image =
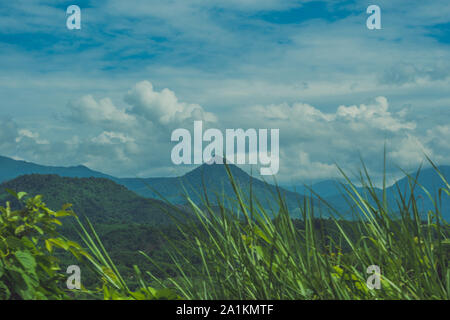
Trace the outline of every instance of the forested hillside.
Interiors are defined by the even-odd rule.
[[[73,210],[80,216],[86,215],[93,223],[137,223],[151,225],[164,225],[169,223],[170,219],[166,212],[176,213],[176,210],[165,203],[158,200],[144,198],[110,180],[102,178],[75,178],[61,177],[57,175],[43,175],[33,174],[19,177],[13,180],[4,183],[0,185],[0,201],[4,203],[7,200],[13,200],[5,189],[10,189],[16,192],[22,191],[26,192],[30,195],[35,195],[40,194],[45,195],[44,200],[49,207],[57,208],[67,203],[73,204]]]

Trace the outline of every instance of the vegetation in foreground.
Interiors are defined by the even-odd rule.
[[[449,226],[440,213],[442,198],[450,196],[450,186],[442,175],[443,186],[436,195],[427,194],[434,205],[434,209],[426,212],[427,220],[423,221],[418,200],[414,197],[414,190],[420,188],[415,177],[410,177],[409,192],[398,191],[396,208],[388,203],[385,185],[381,196],[375,189],[364,167],[361,177],[362,192],[342,173],[349,183],[343,186],[354,205],[355,222],[350,223],[340,218],[338,212],[325,222],[317,219],[320,215],[308,199],[299,204],[302,220],[294,222],[281,194],[274,192],[273,197],[280,209],[273,216],[252,193],[244,194],[228,171],[235,196],[231,199],[217,194],[213,205],[209,195],[205,192],[202,209],[187,197],[192,212],[183,219],[179,213],[167,212],[175,221],[183,244],[167,239],[169,244],[165,247],[174,271],[169,273],[155,259],[141,251],[142,256],[160,270],[158,274],[152,271],[143,272],[136,266],[133,286],[120,273],[89,221],[81,223],[77,218],[82,245],[61,236],[56,228],[63,216],[74,215],[67,206],[56,212],[48,209],[38,196],[24,200],[25,193],[14,194],[23,204],[23,209],[13,211],[8,204],[0,209],[0,299],[65,299],[88,298],[119,299],[383,299],[449,299],[450,285],[449,257],[450,253]],[[73,291],[65,289],[66,274],[54,249],[65,252],[90,268],[99,281],[97,287]],[[377,265],[381,270],[381,290],[369,289],[366,284],[368,276],[367,267]]]

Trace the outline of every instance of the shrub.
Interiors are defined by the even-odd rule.
[[[62,299],[67,298],[66,292],[62,287],[66,276],[61,271],[59,261],[53,254],[53,247],[61,248],[78,256],[84,252],[77,243],[62,238],[56,230],[57,226],[62,224],[59,218],[74,215],[67,206],[56,212],[49,209],[42,201],[40,196],[23,200],[25,193],[16,193],[9,191],[16,199],[22,203],[22,209],[12,211],[9,203],[4,207],[0,207],[0,299]]]

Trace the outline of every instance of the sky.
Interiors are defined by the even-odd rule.
[[[339,177],[336,164],[347,171],[356,172],[364,161],[373,177],[379,180],[383,170],[383,154],[386,147],[389,180],[401,177],[401,169],[414,170],[423,162],[425,153],[439,165],[450,165],[450,2],[446,0],[424,1],[408,0],[339,1],[239,0],[147,0],[63,1],[18,0],[0,3],[0,155],[47,165],[82,165],[119,177],[178,176],[195,166],[175,166],[171,161],[171,132],[178,127],[193,130],[193,121],[202,119],[209,128],[280,128],[280,170],[276,177],[279,183],[294,184]],[[381,8],[381,30],[368,30],[366,8],[373,3]],[[77,4],[81,9],[81,30],[68,30],[66,8]]]

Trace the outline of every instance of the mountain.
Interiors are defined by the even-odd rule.
[[[417,182],[422,186],[416,185],[414,188],[414,194],[419,206],[419,209],[425,213],[434,208],[432,201],[429,198],[428,192],[433,198],[438,200],[439,189],[444,187],[444,183],[435,169],[431,168],[429,169],[423,169],[419,172],[414,172],[410,174],[413,179],[411,182],[409,177],[405,177],[399,180],[392,186],[387,189],[388,200],[395,203],[398,198],[399,191],[403,194],[410,194],[411,187],[410,184],[414,185],[414,181],[417,177]],[[441,202],[442,214],[447,221],[450,221],[450,197],[443,192],[442,195]],[[437,168],[449,184],[450,181],[450,166],[441,166]],[[425,188],[427,192],[422,189]]]
[[[318,194],[324,198],[339,195],[346,191],[342,187],[341,182],[337,180],[325,180],[313,184],[307,185],[284,186],[285,188],[291,191],[306,195],[311,194],[311,190]],[[362,188],[357,188],[358,192],[362,190]]]
[[[187,192],[192,200],[197,203],[201,203],[201,198],[203,194],[203,185],[208,190],[207,194],[209,199],[215,201],[217,193],[229,198],[234,198],[234,192],[223,164],[204,164],[181,177],[163,178],[118,178],[92,170],[84,166],[66,167],[56,167],[40,165],[24,161],[11,159],[6,157],[0,157],[0,182],[4,182],[22,175],[37,174],[45,175],[52,174],[64,177],[91,178],[105,178],[124,186],[142,197],[159,199],[164,198],[175,204],[186,204],[185,193]],[[235,165],[229,164],[230,169],[238,184],[247,192],[252,181],[253,195],[262,201],[265,208],[277,210],[276,200],[277,188],[249,175]],[[281,188],[280,190],[290,208],[294,208],[303,197],[299,194]]]
[[[418,172],[414,172],[410,173],[411,177],[415,179],[418,174],[417,181],[426,189],[433,192],[437,191],[439,188],[443,187],[443,183],[442,179],[437,172],[432,168],[427,169],[423,169]],[[401,179],[396,182],[401,191],[409,190],[409,178],[405,176],[405,177]],[[439,171],[450,184],[450,166],[438,166]],[[424,196],[425,192],[418,185],[416,188],[418,195]],[[389,188],[389,190],[396,190],[396,186],[394,185]]]
[[[33,173],[42,174],[54,174],[64,177],[86,177],[105,178],[125,187],[134,192],[136,196],[157,199],[161,196],[175,204],[182,205],[186,203],[185,195],[186,191],[194,202],[200,203],[204,188],[206,187],[208,199],[212,202],[216,202],[216,194],[226,198],[234,198],[234,192],[229,181],[224,165],[216,164],[204,164],[180,177],[156,178],[117,178],[90,169],[84,166],[66,167],[51,167],[39,165],[23,161],[19,161],[4,157],[0,157],[0,182],[15,178],[20,175]],[[244,197],[248,196],[251,182],[253,195],[258,199],[265,208],[277,210],[276,200],[277,188],[249,175],[238,167],[230,164],[230,169],[238,184],[242,189]],[[310,187],[329,203],[341,212],[348,212],[350,207],[342,193],[342,188],[336,180],[325,180]],[[436,194],[438,189],[443,186],[442,181],[433,168],[424,168],[420,173],[418,180],[432,195]],[[288,187],[279,189],[290,209],[295,209],[304,198],[302,194],[310,195],[309,189],[302,186]],[[398,196],[397,185],[404,193],[408,186],[408,178],[401,179],[394,185],[387,189],[388,199],[391,208],[396,209]],[[425,212],[433,208],[432,204],[427,195],[418,186],[415,191],[415,195],[420,199],[421,211]],[[449,196],[444,196],[442,206],[446,219],[450,219],[450,209]],[[440,166],[439,169],[446,178],[450,181],[450,166]],[[358,188],[359,193],[365,193],[364,188]],[[382,190],[377,190],[378,195],[382,196]]]
[[[310,194],[311,189],[322,197],[330,197],[339,196],[345,191],[342,187],[341,182],[337,180],[326,180],[308,185],[295,185],[283,186],[287,189],[302,194]],[[418,182],[428,190],[430,191],[434,191],[443,186],[442,180],[433,168],[427,168],[420,170],[418,178]],[[407,176],[405,176],[389,187],[387,189],[389,193],[397,191],[396,184],[403,192],[408,189],[409,184],[409,180]],[[439,166],[438,169],[445,178],[446,176],[448,182],[450,179],[450,166]],[[423,196],[425,194],[421,188],[415,189]],[[416,177],[417,172],[410,172],[411,177]],[[358,192],[363,192],[364,189],[357,187]],[[383,192],[378,187],[377,192]]]
[[[16,160],[2,156],[0,156],[0,183],[10,180],[22,175],[33,174],[55,174],[64,177],[97,177],[110,179],[114,180],[114,177],[90,169],[84,166],[62,167],[45,166],[19,160]]]
[[[31,196],[38,195],[43,195],[44,202],[51,208],[56,210],[66,203],[71,203],[75,212],[80,216],[85,215],[93,222],[108,223],[138,223],[152,225],[163,225],[167,224],[171,221],[165,211],[175,213],[174,209],[163,202],[158,200],[144,198],[125,188],[125,187],[105,178],[79,178],[61,177],[57,175],[43,175],[33,174],[31,175],[25,175],[1,184],[0,187],[0,203],[13,200],[11,196],[5,190],[10,189],[16,192],[23,191],[27,192]]]
[[[186,202],[185,195],[188,194],[191,199],[197,203],[201,203],[204,196],[204,190],[207,190],[207,196],[209,201],[216,203],[217,197],[220,199],[234,198],[235,194],[224,164],[212,164],[204,164],[180,177],[168,178],[126,179],[120,179],[120,183],[139,194],[146,197],[157,198],[163,197],[173,203],[182,204]],[[261,205],[267,209],[278,210],[277,195],[278,189],[286,201],[287,205],[291,208],[297,207],[299,202],[303,199],[302,195],[273,185],[251,176],[235,165],[229,164],[230,172],[243,193],[244,199],[249,197],[250,191],[250,184],[255,198],[261,202]]]
[[[309,187],[316,192],[336,209],[341,212],[346,212],[350,210],[351,206],[346,196],[342,196],[345,192],[338,181],[327,180],[313,185]],[[428,191],[433,198],[438,195],[439,189],[444,187],[444,183],[439,175],[434,168],[427,168],[419,171],[410,173],[411,178],[416,179],[419,184]],[[415,183],[409,177],[405,176],[391,186],[386,188],[387,201],[392,210],[397,210],[400,199],[399,192],[409,200],[411,192],[410,187],[410,182]],[[422,217],[426,219],[426,213],[430,210],[434,210],[434,205],[425,191],[417,184],[414,189],[414,194],[417,201],[420,206],[419,209],[422,213]],[[450,197],[444,194],[442,196],[442,214],[447,221],[450,220]],[[439,166],[438,169],[448,182],[450,179],[450,166]],[[367,198],[372,199],[364,188],[356,188],[359,193]],[[375,188],[377,196],[382,200],[383,194],[381,189]],[[300,188],[295,186],[295,190],[304,191],[306,195],[309,190],[307,187]],[[369,201],[374,205],[374,201]]]

